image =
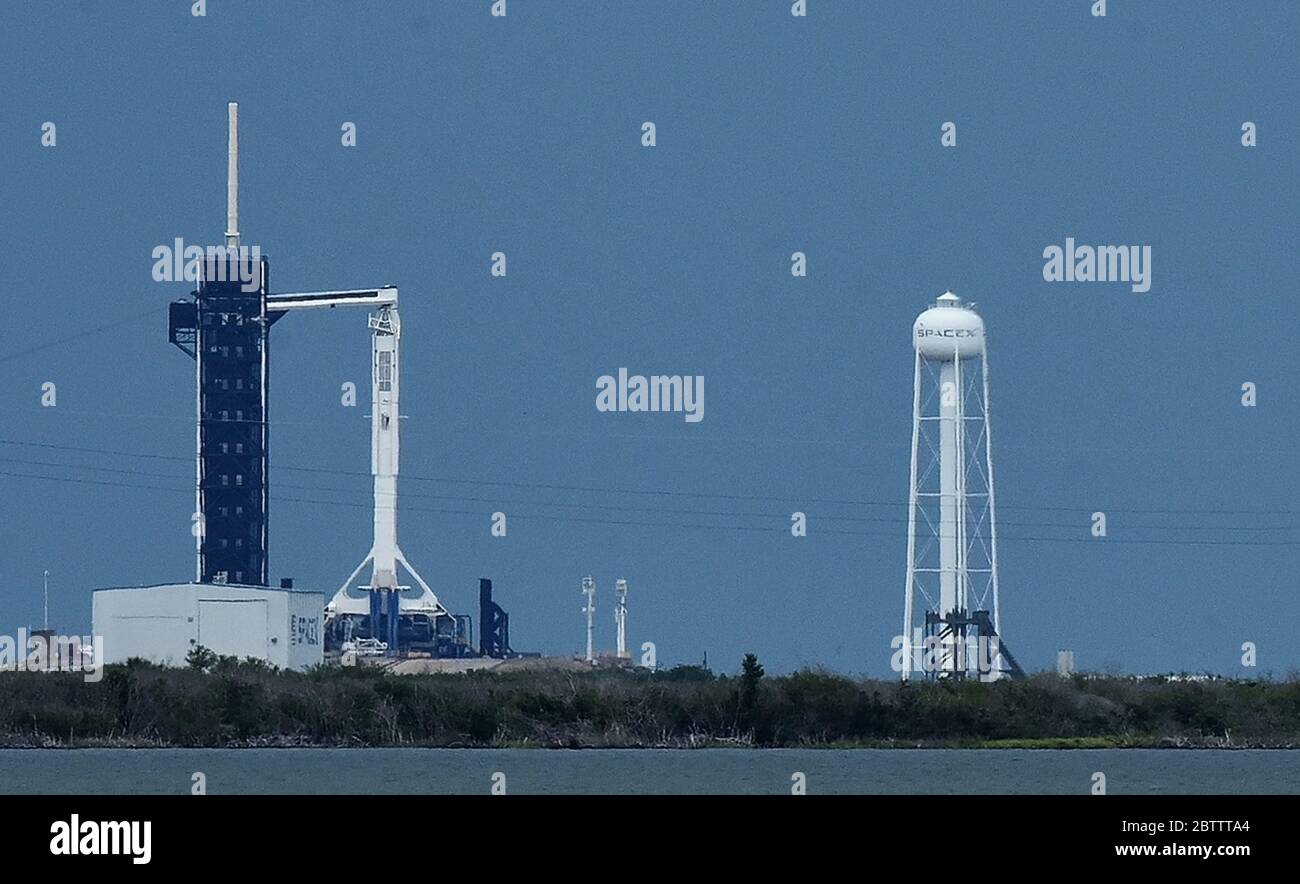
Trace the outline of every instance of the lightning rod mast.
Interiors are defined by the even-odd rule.
[[[586,659],[588,663],[595,663],[593,648],[593,632],[595,607],[594,600],[596,587],[593,577],[588,576],[583,578],[581,591],[586,597],[586,604],[582,610],[587,616],[586,633]]]
[[[615,619],[617,631],[617,638],[616,653],[618,658],[627,660],[628,656],[626,645],[626,600],[628,585],[626,579],[617,579],[616,584],[616,596]]]

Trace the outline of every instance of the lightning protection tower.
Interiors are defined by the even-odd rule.
[[[616,653],[618,658],[626,660],[629,656],[626,646],[626,599],[628,588],[627,581],[619,578],[616,582],[616,595],[615,618],[617,633]]]
[[[1021,671],[1001,641],[993,471],[990,444],[988,365],[984,321],[952,292],[946,292],[916,319],[912,336],[915,350],[913,415],[908,528],[908,556],[904,610],[902,678],[907,681],[916,670],[932,678],[977,678],[988,682]]]
[[[586,598],[586,602],[582,610],[586,615],[586,659],[588,663],[594,663],[593,633],[595,606],[594,602],[595,592],[595,585],[593,577],[587,576],[582,579],[581,592]]]

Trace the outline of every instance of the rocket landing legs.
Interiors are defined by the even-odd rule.
[[[355,582],[364,569],[375,562],[373,550],[360,562],[326,607],[325,631],[325,650],[327,654],[341,652],[345,643],[364,648],[368,657],[378,653],[391,658],[410,656],[462,657],[472,652],[470,617],[452,615],[439,601],[431,588],[411,566],[399,549],[392,558],[396,567],[381,576],[380,569],[375,569],[370,585],[356,586]],[[395,584],[397,565],[405,570],[418,584],[418,588]],[[364,596],[349,594],[353,588],[360,591]]]

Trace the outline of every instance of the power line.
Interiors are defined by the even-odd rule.
[[[882,500],[833,498],[808,496],[749,495],[709,492],[591,486],[550,483],[470,479],[415,474],[404,472],[402,478],[414,481],[479,486],[541,489],[587,493],[676,497],[741,501],[765,501],[802,504],[813,503],[850,506],[877,506],[907,508],[907,502]],[[997,507],[999,511],[1013,510],[1078,513],[1095,511],[1151,515],[1237,515],[1256,516],[1299,515],[1300,510],[1282,508],[1270,509],[1162,509],[1104,506],[1051,506],[999,503]],[[12,445],[70,451],[91,454],[177,461],[193,463],[193,457],[101,449],[4,439],[0,439],[0,445]],[[370,472],[275,464],[276,470],[371,478]]]
[[[490,504],[496,506],[511,504],[551,507],[715,517],[789,519],[787,512],[682,509],[582,502],[435,494],[418,491],[403,491],[403,500],[412,498]],[[65,464],[59,462],[0,457],[0,462],[57,469],[71,469],[186,481],[193,491],[193,476],[81,464]],[[1181,525],[1161,524],[1157,525],[1124,523],[1127,530],[1157,530],[1241,532],[1300,531],[1300,525],[1262,526]],[[890,524],[907,524],[908,520],[900,516],[865,516],[808,512],[807,518],[833,521]],[[304,485],[276,482],[275,488],[345,494],[360,494],[364,489],[314,485]],[[1015,527],[1079,530],[1082,526],[1080,522],[1014,522],[1000,521],[1000,527]]]
[[[1039,543],[1093,543],[1139,545],[1289,547],[1300,546],[1300,541],[1274,541],[1108,538],[1103,541],[1096,538],[1013,536],[999,535],[999,541]],[[509,518],[516,519],[592,524],[603,526],[655,527],[684,529],[743,531],[766,533],[784,533],[789,527],[782,515],[780,523],[772,527],[584,518],[576,516],[561,516],[530,513],[513,513]],[[192,495],[193,488],[173,488],[162,486],[143,486],[133,483],[0,471],[0,477],[21,478],[86,485],[117,487],[140,490],[153,490]],[[276,503],[295,503],[314,506],[335,506],[371,510],[373,505],[366,503],[275,496]],[[484,517],[490,515],[489,511],[462,510],[410,506],[402,508],[406,512]],[[841,536],[898,538],[899,532],[850,531],[839,529],[825,529],[818,533]]]
[[[167,310],[167,305],[156,307],[142,313],[136,314],[113,321],[106,324],[77,332],[70,335],[28,348],[28,349],[0,356],[0,363],[16,360],[58,345],[68,343],[106,331],[137,320],[156,315]]]

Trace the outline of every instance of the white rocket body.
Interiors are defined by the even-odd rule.
[[[372,359],[372,470],[374,485],[374,537],[372,550],[373,572],[370,584],[372,588],[393,589],[397,587],[397,567],[398,557],[396,511],[400,448],[399,419],[399,375],[397,361],[399,352],[400,322],[396,308],[389,308],[370,318],[370,326],[374,332]]]
[[[397,537],[397,485],[400,455],[400,422],[399,399],[400,370],[400,319],[396,303],[380,307],[368,320],[372,334],[372,470],[374,486],[374,536],[371,550],[339,589],[326,608],[327,615],[370,613],[368,592],[375,590],[397,590],[401,592],[400,609],[403,613],[418,612],[434,615],[449,614],[429,586],[407,561],[400,548]],[[420,592],[410,592],[412,587],[399,583],[399,565],[417,582]],[[369,584],[356,586],[352,583],[369,563],[372,567]]]

